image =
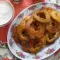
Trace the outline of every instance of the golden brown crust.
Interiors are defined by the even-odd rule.
[[[29,36],[34,39],[35,37],[40,38],[44,36],[44,31],[45,29],[44,29],[44,25],[40,23],[39,23],[39,26],[36,27],[36,24],[38,24],[38,22],[32,19],[31,19],[26,23],[26,30]],[[31,24],[33,24],[34,25],[34,27],[31,26]],[[36,24],[33,24],[33,22],[36,23]],[[35,28],[38,28],[36,31]],[[35,27],[35,28],[34,27]]]
[[[24,20],[20,23],[21,24],[17,26],[17,33],[20,40],[24,40],[24,41],[28,40],[28,37],[27,36],[23,36],[23,35],[25,31],[25,27],[26,21],[31,17],[28,17],[24,18]]]
[[[49,35],[50,34],[46,34],[46,41],[49,43],[53,43],[59,36],[59,32],[56,32],[52,38],[50,40]]]
[[[55,21],[60,22],[60,13],[56,11],[52,11],[51,14],[51,16]]]
[[[57,26],[60,24],[54,21],[52,21],[46,25],[46,30],[51,33],[53,33],[57,32],[59,27]]]
[[[49,13],[45,10],[39,10],[41,11],[36,11],[33,15],[33,17],[37,20],[42,23],[45,23],[50,22],[51,18],[50,20],[50,16]]]

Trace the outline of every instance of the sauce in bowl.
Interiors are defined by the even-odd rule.
[[[14,14],[14,9],[11,3],[7,1],[0,1],[0,26],[1,26],[9,22],[10,21]]]

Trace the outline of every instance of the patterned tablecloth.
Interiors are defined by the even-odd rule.
[[[34,0],[34,1],[33,0],[20,0],[20,2],[18,2],[19,0],[8,0],[11,1],[12,4],[13,4],[14,7],[15,7],[15,17],[19,13],[19,11],[23,10],[24,8],[27,7],[27,5],[29,6],[30,5],[32,4],[32,1],[35,3],[40,1],[49,2],[49,3],[56,3],[60,5],[60,0],[45,0],[45,1],[44,0]],[[13,54],[9,50],[8,46],[7,46],[7,43],[5,43],[6,42],[5,40],[2,41],[0,41],[0,60],[21,60],[15,57],[15,56],[13,56]],[[43,60],[60,60],[60,49],[55,53],[51,56]],[[23,1],[24,4],[25,4],[25,6],[24,5],[22,9],[18,9],[19,7],[16,6],[19,6],[19,4],[21,4],[21,1]],[[6,26],[4,27],[2,29],[5,29],[5,27],[7,28],[7,31],[8,31],[8,27],[9,27],[9,25]],[[27,1],[31,1],[31,2],[26,3]],[[0,38],[1,38],[2,33],[1,33]],[[1,32],[1,28],[0,28],[0,32]],[[6,31],[5,33],[7,33]],[[3,39],[5,39],[5,37]],[[3,41],[5,41],[4,43]],[[25,3],[24,2],[25,2]]]

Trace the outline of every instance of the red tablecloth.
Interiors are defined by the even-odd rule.
[[[19,11],[20,12],[25,8],[32,4],[39,2],[44,2],[46,0],[19,0],[21,1],[17,4],[13,1],[15,0],[7,0],[11,2],[14,7],[15,11],[14,18],[11,20],[14,20],[15,16],[18,15]],[[3,42],[7,42],[7,34],[9,27],[11,23],[10,21],[10,23],[2,27],[0,27],[0,40]]]

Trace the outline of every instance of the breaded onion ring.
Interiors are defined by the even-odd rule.
[[[46,29],[48,32],[53,33],[57,32],[58,30],[58,23],[54,21],[51,21],[51,22],[47,24]]]
[[[41,44],[42,46],[41,40],[36,39],[34,40],[30,40],[29,45],[30,49],[29,47],[29,50],[31,53],[36,53],[42,48]]]
[[[34,40],[35,37],[40,38],[44,36],[44,29],[45,31],[43,24],[40,24],[39,29],[37,30],[33,29],[35,28],[30,25],[33,23],[34,20],[32,19],[34,18],[30,19],[29,20],[26,24],[26,30],[28,34],[30,37],[31,38],[33,38]],[[36,28],[38,28],[37,26]],[[37,22],[36,21],[36,23],[37,23]]]
[[[36,43],[36,45],[33,40],[30,40],[29,42],[25,42],[23,41],[23,42],[21,42],[22,49],[27,52],[30,52],[30,53],[37,53],[41,49],[41,46],[42,45],[40,41],[39,43]],[[35,44],[35,45],[34,45]]]
[[[51,16],[55,21],[60,22],[60,13],[56,11],[52,11],[51,14]]]
[[[46,23],[51,21],[50,18],[50,17],[49,13],[45,10],[39,10],[41,11],[36,11],[33,15],[33,17],[37,20],[42,23]]]
[[[46,41],[49,43],[53,43],[59,36],[59,32],[57,32],[53,35],[55,36],[52,38],[49,37],[49,34],[46,34]]]
[[[36,53],[40,50],[42,49],[40,48],[44,48],[46,45],[46,37],[45,36],[40,39],[35,39],[32,44],[31,42],[30,45],[29,51],[32,53]],[[31,45],[34,44],[36,45]]]
[[[26,22],[29,18],[28,16],[26,20],[26,18],[21,22],[19,26],[17,26],[17,33],[20,40],[25,40],[23,41],[28,40],[28,37],[24,35],[25,31],[25,26]]]
[[[28,34],[30,38],[36,38],[32,35],[34,35],[34,28],[33,30],[31,26],[30,28],[30,25],[33,21],[33,19],[29,19],[31,20],[27,21],[26,26],[26,31]]]

